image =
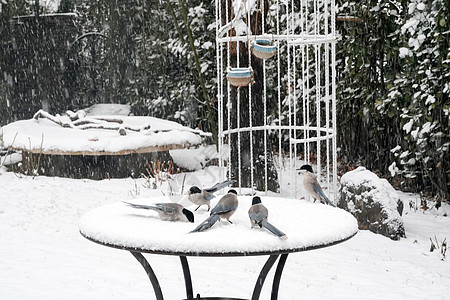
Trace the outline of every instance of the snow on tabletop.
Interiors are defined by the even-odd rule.
[[[255,228],[251,229],[248,214],[252,198],[248,196],[239,196],[239,207],[235,213],[230,219],[233,224],[224,221],[218,222],[210,229],[204,232],[196,233],[189,233],[201,222],[208,217],[209,213],[205,210],[194,211],[195,205],[188,207],[195,214],[195,223],[161,221],[155,211],[132,208],[121,202],[99,207],[86,213],[79,221],[79,231],[85,236],[102,243],[132,248],[138,248],[153,251],[195,253],[260,252],[295,249],[332,243],[345,239],[355,234],[358,230],[356,221],[352,215],[340,209],[316,203],[312,203],[302,200],[262,197],[263,204],[269,209],[269,222],[288,235],[288,240],[282,240],[263,229]],[[135,203],[149,205],[160,202],[167,202],[167,198],[161,197],[135,200]],[[212,205],[215,205],[218,200],[214,199]]]
[[[107,116],[97,115],[96,118],[106,117],[109,118],[115,118],[123,120],[122,126],[140,129],[150,125],[150,130],[142,130],[138,132],[127,130],[126,135],[122,136],[116,130],[94,129],[83,130],[76,128],[65,128],[45,118],[22,120],[3,126],[3,137],[5,146],[10,146],[17,149],[35,150],[50,151],[76,152],[80,151],[87,152],[118,152],[122,150],[130,150],[148,147],[156,147],[174,144],[181,145],[187,144],[194,145],[200,144],[205,136],[209,136],[211,134],[194,129],[189,128],[175,122],[144,116],[119,116],[109,115]],[[69,116],[56,116],[57,119],[64,123],[70,122]],[[90,116],[85,118],[87,119],[95,116]]]

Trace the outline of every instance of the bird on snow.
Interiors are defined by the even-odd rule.
[[[129,203],[124,201],[122,201],[133,208],[142,209],[152,210],[156,211],[159,215],[160,219],[164,221],[174,221],[189,222],[194,223],[194,214],[190,210],[186,209],[181,205],[176,203],[157,203],[152,206]]]
[[[234,213],[238,206],[237,192],[233,189],[230,189],[227,194],[224,195],[219,201],[212,209],[209,217],[201,223],[193,230],[190,232],[199,232],[204,231],[210,228],[220,219],[225,219],[232,224],[232,223],[229,219]]]
[[[268,209],[262,204],[259,196],[255,196],[252,200],[252,205],[249,210],[248,213],[250,220],[252,228],[257,227],[262,228],[264,227],[272,233],[284,240],[288,239],[285,233],[284,233],[268,222]]]
[[[210,200],[215,197],[213,193],[223,188],[232,184],[232,180],[228,180],[221,182],[214,185],[213,187],[205,189],[201,189],[196,186],[192,186],[189,190],[188,194],[188,198],[190,201],[199,206],[194,210],[196,211],[203,205],[207,205],[208,207],[208,212],[210,209]]]
[[[323,203],[327,204],[331,206],[336,207],[326,196],[317,180],[317,179],[313,172],[311,165],[304,165],[299,169],[298,170],[305,175],[303,180],[303,184],[305,188],[306,191],[315,199]]]

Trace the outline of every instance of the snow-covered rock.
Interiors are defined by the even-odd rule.
[[[371,231],[388,237],[394,240],[398,240],[402,237],[406,237],[402,218],[403,204],[394,188],[384,179],[380,179],[377,175],[363,167],[358,168],[343,175],[341,179],[340,198],[338,206],[352,213],[357,220],[359,229]]]

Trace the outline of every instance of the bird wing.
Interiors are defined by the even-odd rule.
[[[332,206],[335,207],[335,205],[327,198],[319,184],[317,182],[313,182],[312,186],[314,191],[324,200],[327,204]]]
[[[229,194],[224,195],[219,201],[215,207],[211,210],[211,214],[220,214],[218,215],[224,214],[233,210],[236,210],[238,206],[238,202],[236,200],[236,196],[233,194],[229,193]]]
[[[224,214],[237,208],[232,206],[231,206],[218,203],[211,211],[211,214],[217,214],[219,215]]]
[[[268,218],[268,213],[267,209],[263,206],[258,204],[251,206],[248,213],[249,214],[249,218],[256,223],[256,224],[261,225],[260,223]]]
[[[210,200],[216,197],[211,193],[206,190],[203,191],[205,201],[206,200]]]
[[[249,213],[249,217],[252,221],[261,226],[261,224],[260,224],[263,220],[267,219],[267,215],[266,215],[262,213]]]
[[[219,183],[216,183],[213,187],[205,189],[205,191],[210,192],[208,193],[213,193],[230,185],[233,183],[231,180],[227,180]]]
[[[179,204],[173,203],[159,203],[155,204],[157,208],[165,213],[169,214],[173,214],[177,213],[177,205]]]
[[[221,215],[215,214],[210,216],[196,227],[195,229],[191,231],[191,233],[196,232],[201,232],[206,230],[210,228],[219,220],[220,216]]]

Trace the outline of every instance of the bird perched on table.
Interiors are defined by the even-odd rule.
[[[262,204],[259,196],[255,196],[252,200],[252,205],[249,210],[248,213],[250,220],[252,228],[257,227],[262,228],[264,227],[272,233],[284,240],[288,239],[285,233],[284,233],[268,222],[268,209]]]
[[[129,203],[124,201],[123,202],[130,206],[134,208],[141,209],[153,210],[158,213],[161,220],[166,221],[176,221],[189,222],[194,223],[194,214],[190,210],[186,209],[181,205],[176,203],[157,203],[152,206]]]
[[[208,207],[208,212],[210,209],[210,200],[215,197],[213,193],[223,188],[232,184],[232,180],[227,180],[220,183],[215,184],[213,187],[205,189],[201,189],[196,186],[192,186],[189,190],[188,194],[188,198],[190,201],[198,206],[195,210],[195,211],[203,205],[207,205]]]
[[[312,167],[309,165],[303,165],[299,170],[305,175],[303,180],[303,184],[305,188],[306,191],[315,199],[321,202],[332,206],[335,207],[335,206],[326,196],[317,180],[316,176],[314,175]]]
[[[232,223],[229,219],[234,213],[238,206],[237,192],[233,189],[230,189],[227,194],[225,194],[213,208],[211,211],[210,216],[196,227],[192,232],[200,232],[206,230],[210,228],[220,219],[227,219],[232,225]]]

